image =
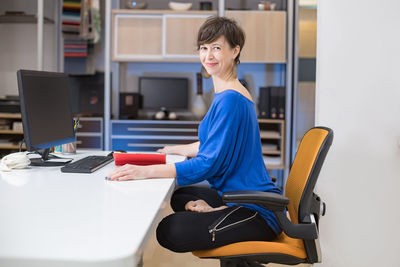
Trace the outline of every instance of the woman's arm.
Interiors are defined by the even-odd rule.
[[[164,164],[156,165],[142,166],[126,164],[122,166],[114,168],[114,171],[109,174],[106,178],[108,180],[118,181],[133,180],[137,180],[151,178],[176,178],[176,173],[175,164]]]
[[[173,154],[182,155],[188,157],[196,157],[199,150],[199,148],[200,142],[198,141],[193,143],[185,145],[166,146],[163,148],[158,150],[158,152],[168,154]]]
[[[135,180],[151,178],[174,178],[177,176],[176,171],[175,164],[164,164],[158,165],[140,166],[127,164],[123,166],[117,167],[105,178],[108,180],[124,181],[125,180]],[[189,157],[196,157],[199,147],[200,141],[193,143],[185,145],[169,146],[164,147],[163,149],[159,149],[158,152],[169,154],[174,154],[181,155]]]

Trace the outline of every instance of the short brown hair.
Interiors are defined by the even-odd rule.
[[[198,32],[197,43],[197,49],[200,49],[201,45],[213,42],[222,36],[224,36],[231,48],[238,46],[240,47],[240,51],[235,59],[235,63],[238,64],[240,63],[240,53],[244,45],[245,41],[245,35],[241,27],[232,19],[224,17],[212,16],[205,21],[200,28]]]

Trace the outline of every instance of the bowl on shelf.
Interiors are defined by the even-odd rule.
[[[131,9],[146,9],[147,5],[147,2],[145,1],[126,0],[125,2],[126,6],[126,8]]]
[[[170,9],[178,11],[182,11],[189,10],[191,8],[192,4],[192,3],[173,2],[169,2],[169,4],[168,5]]]

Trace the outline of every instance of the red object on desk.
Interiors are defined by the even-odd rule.
[[[166,162],[166,155],[164,154],[152,154],[132,153],[113,153],[113,156],[115,161],[115,165],[119,166],[127,164],[140,165],[148,165],[161,164],[165,164]]]

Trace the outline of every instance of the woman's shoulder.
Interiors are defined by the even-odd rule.
[[[247,102],[251,102],[251,103],[253,102],[241,93],[235,90],[231,89],[228,89],[216,94],[215,93],[216,101],[224,103],[237,104],[241,102],[245,103]]]

